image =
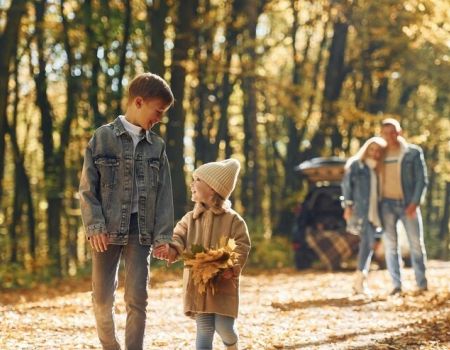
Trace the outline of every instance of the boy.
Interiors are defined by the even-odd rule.
[[[155,248],[152,255],[161,259],[168,259],[168,246],[167,242],[171,241],[173,225],[173,204],[170,171],[163,140],[150,129],[159,121],[175,100],[169,86],[161,77],[151,73],[144,73],[133,79],[129,86],[127,107],[125,115],[118,116],[113,122],[97,129],[88,144],[86,149],[79,191],[82,218],[88,239],[92,248],[92,295],[98,335],[104,349],[120,349],[114,326],[114,297],[118,282],[118,270],[121,255],[125,263],[125,299],[127,314],[125,337],[126,349],[142,349],[145,328],[149,263],[152,244]]]

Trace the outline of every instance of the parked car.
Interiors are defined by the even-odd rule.
[[[301,163],[295,170],[305,177],[308,182],[308,191],[306,197],[299,203],[296,221],[294,226],[292,239],[296,265],[297,269],[309,268],[315,260],[319,259],[331,270],[339,269],[342,262],[356,255],[358,251],[359,237],[347,232],[341,204],[341,181],[343,177],[346,159],[335,157],[314,158]],[[380,268],[385,268],[384,250],[381,244],[374,255],[373,260]],[[400,242],[404,263],[409,266],[409,250],[400,229]]]
[[[345,221],[343,218],[343,210],[340,202],[341,190],[340,185],[344,172],[345,159],[334,157],[329,158],[314,158],[300,164],[295,170],[305,176],[308,182],[309,191],[303,201],[299,203],[296,222],[293,231],[293,245],[295,256],[296,267],[299,269],[308,268],[319,256],[317,250],[309,244],[307,238],[308,234],[316,234],[318,230],[332,230],[339,233],[345,232]]]

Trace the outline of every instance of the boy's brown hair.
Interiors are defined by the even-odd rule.
[[[141,97],[145,100],[154,99],[160,99],[164,101],[169,106],[173,105],[174,101],[174,97],[172,92],[168,84],[164,79],[157,75],[149,72],[147,72],[138,75],[132,80],[128,88],[128,104],[132,102],[134,98]]]

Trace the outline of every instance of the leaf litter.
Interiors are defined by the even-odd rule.
[[[241,304],[237,327],[240,334],[240,349],[378,349],[382,350],[409,349],[450,349],[450,262],[430,261],[427,272],[430,290],[423,293],[415,293],[414,275],[412,269],[405,269],[403,276],[405,293],[400,296],[387,296],[391,285],[387,270],[371,272],[369,281],[372,292],[371,296],[353,296],[351,290],[353,276],[351,272],[331,273],[311,270],[299,272],[290,269],[277,272],[243,274],[241,281]],[[0,349],[100,349],[96,333],[91,303],[90,280],[66,281],[58,285],[42,286],[26,291],[0,291]],[[182,284],[181,273],[163,269],[153,270],[149,299],[145,349],[190,349],[194,347],[195,337],[195,322],[182,314]],[[123,344],[126,314],[123,299],[123,289],[120,285],[116,297],[116,325],[119,337]],[[224,349],[217,335],[214,341],[214,349]]]

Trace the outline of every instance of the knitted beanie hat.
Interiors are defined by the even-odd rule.
[[[194,171],[193,175],[204,181],[208,185],[224,199],[226,200],[230,196],[236,185],[237,179],[240,169],[240,163],[235,159],[230,158],[222,161],[206,163],[200,166]]]

